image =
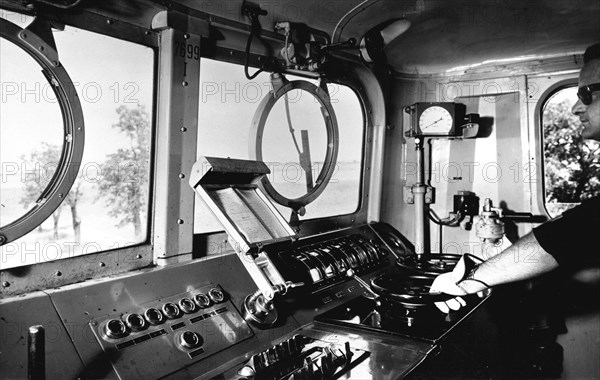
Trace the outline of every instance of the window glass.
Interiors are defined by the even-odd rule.
[[[261,73],[252,81],[246,79],[242,66],[206,59],[201,60],[198,147],[198,156],[210,156],[249,159],[250,130],[254,115],[261,101],[271,89],[269,73]],[[281,98],[276,102],[265,124],[263,147],[263,159],[271,171],[269,179],[277,191],[289,198],[294,198],[306,193],[306,175],[300,163],[298,150],[303,151],[301,130],[307,131],[311,157],[310,163],[313,182],[323,167],[327,137],[325,126],[319,104],[311,94],[302,90],[294,90],[288,93],[289,114],[299,150],[292,139],[284,103]],[[322,194],[306,207],[306,214],[299,219],[310,219],[351,213],[356,211],[359,203],[364,121],[361,104],[356,94],[348,87],[337,84],[327,84],[338,123],[339,133],[339,147],[337,163],[332,178]],[[196,197],[194,232],[198,233],[222,230],[221,226],[201,199]],[[288,221],[292,210],[274,203]],[[289,81],[299,79],[315,83],[310,80],[287,75]]]
[[[74,185],[60,207],[36,229],[19,239],[0,247],[1,269],[64,258],[137,244],[146,241],[148,232],[149,184],[153,83],[153,49],[67,26],[64,31],[53,31],[60,60],[72,80],[82,106],[85,125],[85,145],[82,164]],[[62,149],[63,122],[58,102],[47,81],[31,58],[4,39],[0,39],[1,83],[2,92],[0,138],[1,208],[0,225],[5,225],[21,215],[35,203],[43,187],[52,176]],[[32,18],[12,13],[2,13],[3,18],[25,28]]]
[[[0,183],[0,226],[8,225],[18,219],[27,211],[31,209],[54,174],[63,146],[63,118],[57,102],[49,102],[46,98],[41,96],[42,88],[46,89],[48,97],[56,100],[52,88],[42,73],[38,64],[31,56],[19,47],[5,40],[1,40],[0,70],[1,74],[0,131],[0,158],[2,165],[0,169],[2,176]],[[24,161],[34,161],[38,168],[26,165]],[[36,178],[36,174],[43,174],[43,178]],[[31,146],[40,147],[32,152]],[[17,175],[20,171],[24,175]]]
[[[544,158],[545,182],[545,197],[547,212],[553,217],[559,215],[564,211],[577,205],[582,201],[600,192],[600,168],[598,164],[600,157],[600,146],[598,142],[581,139],[581,123],[578,117],[571,113],[571,109],[577,100],[577,87],[562,88],[550,96],[543,106]]]
[[[307,91],[297,89],[287,92],[287,108],[285,96],[278,99],[270,111],[265,124],[262,148],[263,160],[268,163],[273,175],[268,178],[276,191],[286,198],[291,199],[299,198],[306,194],[315,184],[315,180],[323,168],[320,164],[325,161],[327,150],[327,135],[326,124],[321,112],[320,105],[314,96]],[[302,155],[307,160],[304,165]]]

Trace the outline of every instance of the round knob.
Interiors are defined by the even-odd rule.
[[[186,331],[181,334],[179,338],[179,342],[182,347],[189,348],[194,348],[199,347],[203,344],[203,340],[202,338],[198,333],[190,331]]]
[[[223,302],[225,297],[223,293],[220,289],[216,288],[211,288],[208,293],[208,295],[210,298],[214,303],[218,303]]]
[[[160,310],[159,310],[155,308],[148,308],[144,313],[145,318],[149,323],[153,325],[157,325],[163,322],[164,321],[164,317]]]
[[[202,293],[200,293],[195,295],[194,299],[196,303],[200,308],[204,308],[208,307],[211,303],[210,298],[206,295]]]
[[[246,365],[237,371],[238,375],[242,376],[245,378],[252,378],[254,377],[256,373],[254,369],[250,366]]]
[[[196,306],[192,300],[188,298],[182,298],[179,302],[179,306],[181,310],[185,313],[189,314],[194,312],[196,308]]]
[[[110,338],[115,339],[121,338],[127,335],[127,328],[125,324],[122,320],[118,319],[112,319],[106,323],[105,328],[104,328],[106,336]]]
[[[168,302],[163,305],[162,310],[163,312],[169,319],[173,319],[177,318],[180,314],[180,310],[177,305],[171,302]]]
[[[142,316],[138,314],[134,313],[126,316],[125,321],[125,322],[129,328],[133,331],[140,331],[146,328],[147,327],[146,322]]]

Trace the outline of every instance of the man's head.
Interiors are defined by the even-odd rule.
[[[584,65],[579,76],[579,99],[572,109],[572,113],[579,117],[583,126],[582,137],[585,139],[591,139],[600,141],[600,42],[587,48],[584,54]]]

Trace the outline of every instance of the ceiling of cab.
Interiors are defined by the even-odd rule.
[[[405,33],[391,42],[385,49],[388,62],[396,72],[412,74],[435,74],[455,71],[487,64],[504,64],[513,61],[555,57],[582,53],[587,46],[599,40],[600,32],[600,1],[596,0],[473,0],[371,0],[367,1],[349,0],[255,0],[269,14],[260,18],[265,29],[272,29],[273,24],[278,21],[302,22],[333,35],[339,33],[341,41],[352,37],[359,39],[371,28],[385,21],[397,18],[406,18],[413,24]],[[196,7],[203,11],[246,22],[240,12],[242,0],[218,1],[185,1],[188,6]]]
[[[516,59],[525,60],[582,53],[586,47],[600,40],[600,0],[581,0],[577,1],[549,0],[526,1],[506,0],[455,1],[447,0],[417,0],[409,1],[379,0],[376,4],[355,16],[344,32],[344,36],[362,35],[369,26],[390,18],[403,17],[411,21],[411,28],[386,47],[387,60],[397,72],[420,74],[453,71],[488,63],[501,64]]]
[[[366,32],[385,21],[401,18],[409,20],[412,25],[407,31],[389,43],[385,49],[388,64],[398,73],[415,74],[441,74],[484,65],[501,65],[519,60],[524,61],[582,53],[587,46],[600,40],[600,0],[347,0],[252,0],[268,13],[259,19],[264,29],[271,30],[276,22],[287,21],[303,23],[334,36],[334,42],[343,41],[353,37],[359,41]],[[73,0],[80,7],[95,8],[104,14],[131,19],[143,25],[149,25],[155,13],[172,5],[177,4],[231,20],[249,24],[248,18],[241,13],[243,0],[142,0],[126,2],[115,0],[87,0],[80,3]],[[4,0],[8,3],[26,4],[22,0]],[[45,2],[60,2],[66,0],[45,0]]]

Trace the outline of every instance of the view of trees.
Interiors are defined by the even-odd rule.
[[[128,224],[133,224],[136,238],[142,237],[144,232],[142,224],[145,215],[148,195],[148,170],[150,158],[150,141],[151,133],[148,115],[143,106],[139,105],[132,110],[124,106],[117,107],[118,122],[112,126],[128,137],[129,147],[117,149],[116,153],[108,154],[106,161],[100,164],[101,172],[96,184],[98,191],[97,200],[104,200],[109,215],[117,220],[117,226],[122,227]],[[27,168],[37,168],[26,173],[23,183],[23,190],[20,201],[24,207],[29,208],[36,202],[51,179],[61,155],[61,147],[43,142],[41,148],[21,157],[27,164]],[[73,233],[76,242],[80,242],[82,221],[77,207],[82,197],[82,186],[83,179],[78,177],[62,205],[52,214],[53,228],[53,240],[59,239],[59,221],[64,207],[68,207],[71,212]]]
[[[581,124],[578,117],[571,113],[571,109],[576,99],[567,98],[561,101],[555,101],[551,99],[545,104],[543,115],[546,203],[567,203],[567,205],[557,205],[555,212],[550,214],[555,215],[570,207],[569,203],[578,203],[600,192],[600,146],[597,142],[584,140],[581,136]]]
[[[23,184],[24,190],[22,194],[20,202],[23,206],[28,208],[37,201],[53,176],[60,158],[61,152],[61,148],[56,145],[50,144],[43,142],[41,150],[35,150],[28,155],[21,156],[22,160],[28,163],[27,167],[34,169],[25,173]],[[77,179],[62,205],[52,214],[53,224],[53,239],[59,239],[59,234],[58,225],[63,206],[69,207],[72,217],[72,225],[74,236],[76,241],[80,241],[80,230],[81,220],[78,213],[77,204],[81,197],[81,180]],[[38,229],[41,230],[41,224]]]
[[[136,238],[142,237],[142,217],[146,211],[146,207],[148,196],[148,170],[150,159],[150,140],[151,134],[149,118],[144,106],[138,104],[136,108],[130,109],[123,105],[116,109],[120,120],[112,126],[117,129],[128,138],[130,144],[129,148],[119,148],[116,153],[108,154],[106,162],[102,165],[103,171],[99,184],[99,198],[104,198],[109,209],[109,215],[118,219],[118,226],[121,227],[129,223],[133,224]]]

